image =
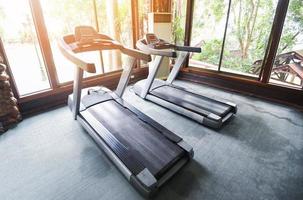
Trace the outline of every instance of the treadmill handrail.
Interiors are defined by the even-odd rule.
[[[89,63],[85,61],[75,54],[70,46],[62,39],[61,38],[58,42],[58,45],[61,52],[64,56],[66,58],[73,63],[78,67],[90,73],[96,73],[96,68],[94,63]]]
[[[168,43],[166,43],[167,48],[156,49],[151,47],[147,44],[145,39],[140,39],[142,40],[138,40],[136,44],[137,48],[148,54],[155,55],[165,56],[170,57],[177,57],[176,51],[181,51],[190,52],[201,53],[201,48],[199,47],[184,46],[180,46]]]
[[[143,41],[146,39],[140,39],[142,40],[138,40],[136,44],[136,47],[145,53],[153,55],[157,55],[171,57],[177,57],[177,55],[175,51],[171,49],[167,49],[163,50],[164,49],[158,50],[160,49],[154,49],[150,47],[146,44],[145,45]]]
[[[142,60],[149,62],[151,61],[151,56],[142,52],[138,50],[132,49],[125,47],[117,41],[109,39],[101,39],[102,35],[103,34],[98,34],[99,37],[94,41],[90,43],[80,43],[76,41],[75,40],[75,36],[72,34],[63,37],[63,39],[60,39],[58,43],[59,47],[59,48],[64,56],[78,67],[90,73],[96,73],[96,68],[94,64],[92,63],[87,62],[78,56],[77,53],[85,52],[89,51],[112,50],[120,50],[120,52],[129,56]]]
[[[193,52],[197,53],[201,53],[201,48],[199,47],[183,46],[175,46],[175,50],[180,51]]]

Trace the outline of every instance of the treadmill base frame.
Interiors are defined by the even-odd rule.
[[[93,140],[114,164],[124,176],[132,185],[139,193],[146,197],[152,197],[161,186],[167,181],[192,159],[194,154],[191,146],[187,144],[184,140],[179,141],[176,145],[178,145],[187,152],[187,156],[185,156],[175,163],[169,170],[165,172],[163,176],[158,180],[153,177],[152,174],[148,175],[149,171],[146,168],[137,175],[133,174],[117,156],[96,132],[92,126],[82,117],[81,112],[85,112],[85,106],[81,105],[82,108],[80,112],[77,116],[77,120],[82,126],[90,136]],[[69,95],[68,102],[69,107],[72,112],[73,102],[73,95]],[[126,104],[121,98],[119,101]],[[101,123],[102,128],[108,131]],[[108,92],[109,90],[103,91]]]
[[[204,116],[198,113],[193,112],[181,106],[165,100],[149,93],[145,96],[146,101],[147,100],[153,102],[159,105],[172,111],[185,116],[195,121],[208,127],[210,127],[216,129],[220,129],[224,123],[225,123],[231,119],[236,113],[237,112],[237,108],[236,104],[230,102],[226,102],[221,100],[211,98],[215,101],[224,104],[226,104],[232,108],[230,112],[226,115],[223,117],[221,117],[215,114],[211,113],[206,116]],[[189,89],[174,85],[175,84],[168,84],[164,81],[158,79],[154,79],[152,87],[151,85],[150,91],[163,86],[168,86],[185,91],[191,94],[196,95],[201,95],[194,91]],[[136,83],[133,88],[134,88],[134,93],[139,96],[142,97],[141,93],[144,86],[147,79],[145,79]]]

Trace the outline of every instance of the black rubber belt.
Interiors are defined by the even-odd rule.
[[[156,121],[144,114],[140,111],[134,107],[122,100],[115,99],[119,104],[125,107],[131,111],[139,117],[139,119],[140,119],[153,127],[163,134],[166,138],[175,143],[181,142],[182,138],[171,132],[160,124],[156,122]]]
[[[84,118],[97,133],[101,138],[110,148],[125,165],[134,175],[140,174],[139,173],[146,167],[131,154],[129,149],[121,142],[114,136],[114,133],[109,134],[105,132],[100,133],[95,130],[95,127],[90,124],[88,119],[84,115]],[[105,127],[109,127],[110,125],[105,121],[101,119],[95,119],[98,121]],[[96,114],[95,113],[94,109],[89,111],[92,115]],[[88,111],[84,111],[87,112],[89,112]]]

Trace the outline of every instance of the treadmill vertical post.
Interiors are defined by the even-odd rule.
[[[116,90],[115,92],[118,97],[120,98],[122,97],[125,90],[127,86],[132,73],[134,67],[135,67],[137,59],[132,57],[129,57],[130,61],[130,63],[123,71]]]
[[[181,68],[189,54],[189,52],[181,52],[180,55],[179,55],[177,60],[173,67],[171,72],[168,77],[166,81],[166,84],[172,84],[172,83],[176,78]]]
[[[159,69],[161,63],[164,57],[165,56],[155,56],[155,58],[152,64],[152,68],[146,80],[146,82],[140,96],[145,99],[145,98],[149,91],[151,87],[157,73]]]
[[[79,112],[81,96],[82,83],[83,75],[83,69],[79,67],[76,66],[75,69],[74,81],[73,88],[73,104],[72,106],[73,116],[76,121],[77,117],[77,116]]]

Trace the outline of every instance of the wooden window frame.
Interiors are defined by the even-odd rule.
[[[220,71],[213,71],[189,66],[189,60],[186,61],[185,67],[181,71],[179,78],[196,82],[207,83],[216,87],[216,84],[213,80],[224,80],[224,86],[227,83],[233,83],[239,86],[237,91],[246,93],[255,94],[261,98],[260,91],[249,91],[239,85],[243,84],[247,84],[247,88],[254,86],[265,88],[276,91],[275,95],[270,95],[264,98],[280,101],[285,101],[278,98],[276,93],[281,92],[290,91],[295,100],[289,104],[296,104],[298,96],[302,95],[303,88],[300,89],[291,87],[287,87],[275,84],[269,83],[269,79],[282,31],[288,8],[289,0],[279,0],[278,3],[267,47],[262,64],[262,70],[258,78]],[[52,107],[58,99],[58,105],[66,100],[67,95],[72,92],[72,81],[64,83],[59,83],[54,62],[47,31],[40,2],[39,0],[29,0],[37,35],[41,49],[42,56],[45,63],[50,85],[50,89],[45,90],[26,95],[20,96],[15,83],[13,75],[11,72],[2,42],[0,41],[0,52],[3,56],[4,61],[8,68],[7,72],[11,77],[10,81],[14,94],[19,101],[22,112],[26,114],[38,111],[42,109]],[[106,73],[87,78],[83,81],[85,86],[92,86],[100,84],[113,88],[117,79],[121,74],[121,70],[113,72]],[[132,36],[132,44],[135,49],[135,42],[139,39],[139,19],[138,0],[131,0]],[[184,45],[190,45],[192,29],[194,4],[194,0],[187,0]],[[138,80],[145,77],[148,72],[148,68],[140,68],[140,62],[138,62],[134,73],[136,78],[131,81]],[[108,84],[106,80],[113,80],[113,84]],[[205,77],[210,77],[212,80],[208,79]],[[227,18],[226,25],[229,23]],[[217,86],[221,87],[219,82]],[[95,6],[93,11],[96,12]],[[229,8],[231,0],[229,0]],[[225,43],[225,38],[223,42]]]
[[[7,73],[11,76],[10,82],[13,92],[18,101],[20,105],[20,108],[23,113],[31,113],[30,106],[32,102],[40,102],[34,110],[38,111],[41,107],[50,107],[47,105],[42,106],[44,101],[51,102],[57,100],[60,95],[65,97],[72,92],[72,87],[73,81],[61,83],[59,81],[50,43],[48,33],[43,14],[43,12],[40,0],[29,0],[30,9],[32,16],[36,32],[42,55],[43,61],[45,65],[48,78],[50,84],[50,88],[41,91],[37,91],[32,93],[21,96],[18,91],[14,78],[9,65],[9,62],[5,53],[5,49],[2,42],[0,37],[0,54],[3,55],[4,63],[8,66]],[[103,73],[92,77],[85,78],[84,82],[84,86],[94,86],[102,83],[108,87],[113,88],[113,84],[107,84],[106,81],[107,80],[113,79],[113,83],[117,82],[118,78],[121,74],[122,70],[118,70],[116,71],[107,73]],[[130,7],[132,23],[132,44],[135,48],[135,44],[139,37],[138,18],[138,0],[130,0],[131,4]],[[135,68],[134,72],[135,76],[134,80],[136,80],[142,76],[147,76],[147,69],[140,69],[140,61]],[[93,9],[96,26],[98,30],[98,20],[97,15],[96,0],[93,0]]]
[[[261,83],[266,84],[283,87],[294,90],[303,90],[303,88],[300,89],[272,83],[269,83],[269,81],[274,61],[279,44],[280,39],[281,37],[285,19],[288,10],[289,0],[279,0],[277,4],[269,38],[266,50],[265,51],[261,69],[261,71],[258,77],[248,76],[243,75],[234,73],[226,72],[220,70],[222,62],[223,57],[223,53],[225,42],[226,36],[226,32],[228,24],[230,12],[230,8],[232,0],[229,0],[229,4],[227,13],[224,33],[219,63],[217,71],[212,70],[199,68],[189,65],[189,58],[184,65],[189,69],[184,68],[182,71],[186,73],[189,70],[200,71],[202,74],[213,73],[217,74],[219,78],[222,75],[226,75],[230,77],[234,77],[235,80],[239,79],[254,80]],[[190,45],[192,29],[193,18],[194,6],[194,0],[187,0],[186,14],[185,35],[184,45]]]
[[[232,73],[199,68],[193,66],[189,66],[189,60],[186,61],[185,67],[181,71],[178,77],[180,79],[208,85],[220,88],[245,94],[245,95],[254,96],[283,104],[290,105],[303,110],[303,88],[298,88],[271,83],[269,82],[274,60],[275,59],[285,20],[288,9],[289,0],[279,0],[275,12],[273,23],[270,34],[266,50],[265,51],[262,66],[262,70],[258,77],[253,77]],[[185,35],[184,45],[190,45],[192,26],[192,22],[194,7],[194,0],[187,0]],[[230,6],[232,0],[228,1]],[[225,38],[223,42],[225,43]],[[228,21],[227,19],[226,26]]]

